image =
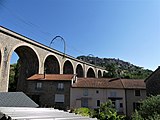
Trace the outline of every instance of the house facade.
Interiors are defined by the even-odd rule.
[[[62,110],[69,108],[70,104],[70,88],[73,83],[76,79],[77,78],[73,75],[61,74],[46,74],[45,76],[41,74],[36,74],[28,78],[27,85],[27,92],[26,94],[31,98],[38,104],[42,107],[53,107],[59,109],[64,109]]]
[[[131,116],[133,112],[134,111],[136,110],[134,109],[139,109],[141,101],[145,99],[146,99],[146,86],[144,80],[134,80],[126,79],[122,79],[122,83],[124,87],[125,93],[126,112],[125,114],[128,116]]]
[[[96,109],[100,107],[100,104],[105,102],[109,100],[111,100],[113,104],[114,104],[116,109],[119,114],[125,114],[129,117],[136,108],[139,107],[140,101],[146,98],[146,92],[144,80],[137,80],[117,79],[109,79],[103,78],[99,79],[93,78],[79,78],[76,83],[73,84],[71,89],[70,108],[88,107],[89,108]]]
[[[119,114],[124,114],[128,116],[130,116],[135,109],[140,106],[140,100],[142,100],[146,98],[146,89],[145,85],[144,80],[119,79],[107,78],[78,78],[74,75],[64,74],[36,74],[27,79],[27,93],[25,93],[41,107],[52,107],[65,110],[83,107],[87,107],[93,109],[98,109],[102,103],[107,102],[105,101],[111,100]]]

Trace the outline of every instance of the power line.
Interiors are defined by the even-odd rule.
[[[37,25],[29,21],[27,21],[20,17],[19,16],[18,14],[14,12],[10,9],[1,3],[0,4],[3,8],[4,8],[10,12],[8,13],[11,13],[16,19],[25,24],[31,27],[31,26],[37,29],[39,29],[40,32],[46,35],[47,34],[51,36],[53,35],[47,32],[42,31],[40,27]]]
[[[25,20],[12,10],[10,9],[0,2],[0,5],[4,8],[11,14],[14,16],[12,17],[14,17],[20,22],[32,28],[33,27],[36,29],[38,29],[36,30],[42,33],[46,36],[48,37],[48,36],[52,37],[54,36],[50,33],[42,30],[40,26],[33,23],[27,20]],[[75,52],[76,50],[77,53],[84,54],[84,52],[83,52],[80,50],[79,50],[73,46],[68,44],[66,45],[71,47],[66,47],[70,49],[71,49]],[[32,30],[27,30],[31,32],[29,33],[33,33],[32,34],[37,36],[38,38],[39,36],[36,35],[38,34],[35,34],[33,30],[31,31]],[[25,30],[27,28],[23,26],[22,26]]]

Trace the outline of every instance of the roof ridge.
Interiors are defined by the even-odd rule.
[[[122,78],[112,78],[114,79],[110,79],[109,82],[110,82],[121,79]]]
[[[148,82],[147,81],[151,76],[152,78],[152,75],[156,73],[160,68],[160,66],[158,66],[158,68],[151,73],[144,81],[144,82]]]
[[[124,82],[123,84],[122,79],[120,79],[122,85],[125,90]]]

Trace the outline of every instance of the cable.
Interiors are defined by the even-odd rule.
[[[11,14],[14,16],[12,17],[14,17],[19,21],[24,24],[32,28],[33,30],[33,26],[36,30],[37,28],[39,33],[40,32],[44,34],[44,35],[48,37],[49,35],[52,39],[53,35],[50,33],[42,30],[40,26],[33,23],[29,21],[24,20],[21,16],[20,18],[19,15],[17,13],[13,12],[14,11],[8,8],[0,2],[0,5],[4,8]],[[80,50],[79,50],[76,48],[68,44],[66,45],[70,47],[66,47],[69,49],[74,51],[75,52],[82,54],[84,54],[84,52]],[[29,32],[36,36],[38,37],[40,36],[37,36],[38,35],[34,33],[36,32],[29,30],[28,29]],[[23,26],[22,26],[25,30],[27,28]]]
[[[25,20],[20,17],[19,16],[19,15],[14,12],[10,9],[6,7],[6,6],[1,3],[0,4],[3,8],[4,8],[9,11],[9,13],[13,15],[16,19],[28,26],[31,27],[31,26],[37,29],[38,28],[40,32],[44,34],[44,35],[48,34],[48,35],[52,36],[50,33],[42,31],[38,25],[36,25],[33,23],[29,21],[27,21]]]

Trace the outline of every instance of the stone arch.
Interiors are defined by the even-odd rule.
[[[105,71],[103,71],[103,77],[106,77],[107,72]]]
[[[18,70],[18,75],[16,79],[17,81],[17,91],[24,91],[25,93],[26,89],[26,82],[27,78],[35,74],[38,74],[39,70],[39,66],[40,62],[39,57],[36,51],[31,45],[25,44],[20,44],[16,46],[15,46],[11,51],[9,55],[9,59],[11,59],[11,57],[13,53],[13,52],[17,53],[17,54],[19,57],[19,59],[17,63],[18,65],[17,72]]]
[[[76,71],[77,77],[84,77],[84,72],[81,64],[78,64],[76,68]]]
[[[73,66],[71,62],[68,60],[66,61],[65,62],[63,66],[63,74],[74,74]]]
[[[98,78],[101,78],[102,77],[102,73],[99,69],[98,71]]]
[[[93,69],[91,68],[89,68],[87,72],[87,77],[91,78],[95,78],[95,73]]]
[[[44,68],[47,74],[60,74],[60,65],[58,59],[53,55],[48,55],[45,59],[44,64]]]

